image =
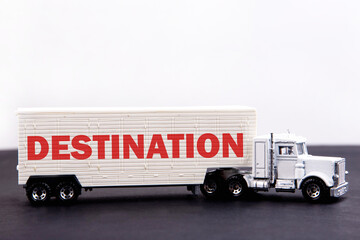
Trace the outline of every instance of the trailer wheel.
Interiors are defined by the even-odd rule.
[[[240,176],[233,176],[227,179],[226,184],[227,195],[231,197],[232,198],[239,198],[243,196],[245,196],[244,195],[248,189],[247,185],[244,179]]]
[[[314,178],[310,178],[303,183],[302,192],[303,195],[305,199],[311,202],[317,202],[327,200],[329,197],[329,190],[327,186],[321,180]]]
[[[61,182],[57,185],[56,190],[56,198],[62,203],[72,203],[77,200],[78,197],[80,193],[80,189],[78,185],[73,182],[69,181],[65,182]]]
[[[29,187],[26,188],[26,194],[31,204],[38,206],[42,205],[49,201],[49,200],[51,196],[51,189],[49,185],[47,183],[43,182],[32,183]]]
[[[205,197],[210,198],[214,198],[219,196],[221,192],[222,187],[221,186],[221,179],[218,177],[214,175],[210,175],[205,177],[204,184],[203,183],[200,187],[201,191]]]

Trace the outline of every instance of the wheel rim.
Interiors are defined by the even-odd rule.
[[[45,200],[47,196],[47,192],[45,188],[41,187],[35,187],[32,192],[32,198],[36,201],[43,201]]]
[[[240,195],[242,191],[242,185],[237,181],[231,181],[229,184],[229,190],[232,194],[236,196],[236,195]]]
[[[204,186],[204,190],[209,194],[212,194],[216,192],[217,186],[216,182],[212,180],[209,180],[209,182],[208,180]]]
[[[318,198],[320,195],[320,187],[316,184],[313,183],[308,185],[306,191],[309,197],[313,199]]]
[[[65,186],[60,189],[60,197],[64,200],[68,200],[74,197],[75,193],[74,189],[72,189],[74,188],[69,186]]]

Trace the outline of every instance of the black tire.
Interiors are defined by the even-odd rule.
[[[245,196],[248,191],[248,187],[246,182],[243,178],[242,176],[233,176],[229,178],[228,178],[226,182],[226,193],[229,197],[234,198],[240,198],[244,196]]]
[[[26,188],[26,193],[28,200],[29,198],[30,203],[36,206],[40,206],[43,205],[48,202],[51,196],[51,189],[49,185],[47,183],[43,182],[32,183],[29,187]]]
[[[222,182],[220,178],[215,175],[210,175],[205,177],[204,184],[201,185],[200,188],[201,191],[204,196],[208,198],[215,198],[220,196],[222,192]]]
[[[328,200],[330,197],[329,189],[322,180],[320,180],[315,178],[311,178],[304,181],[302,188],[302,193],[304,197],[307,201],[314,202],[319,202]]]
[[[81,188],[75,183],[71,181],[67,181],[65,182],[61,182],[57,185],[55,194],[57,199],[60,203],[69,204],[75,202],[80,194],[80,190]]]

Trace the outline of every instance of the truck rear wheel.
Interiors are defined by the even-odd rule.
[[[209,198],[213,198],[218,197],[221,193],[221,188],[222,190],[221,183],[221,179],[218,177],[214,175],[210,175],[205,177],[204,184],[203,183],[200,187],[201,191],[205,197]]]
[[[55,195],[56,193],[56,198],[62,203],[71,203],[77,200],[78,197],[80,193],[80,188],[73,182],[69,181],[67,182],[61,182],[57,185]]]
[[[43,182],[32,183],[26,190],[27,196],[31,204],[38,206],[42,205],[49,201],[49,200],[51,196],[51,189],[50,187],[47,183]]]
[[[329,197],[329,190],[325,184],[321,180],[314,178],[312,178],[305,181],[302,188],[302,193],[305,199],[312,202],[317,202],[327,200]]]
[[[232,176],[226,181],[226,185],[227,195],[231,197],[232,198],[239,198],[243,196],[245,196],[244,195],[248,189],[247,185],[244,179],[240,176]]]

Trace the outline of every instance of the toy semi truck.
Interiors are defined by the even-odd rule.
[[[204,195],[209,198],[225,195],[236,198],[243,196],[248,190],[267,191],[272,188],[280,192],[294,192],[299,188],[307,200],[319,201],[332,197],[338,197],[348,192],[348,184],[345,180],[345,158],[309,156],[304,138],[288,134],[279,135],[273,134],[256,137],[256,109],[245,107],[221,107],[214,108],[204,107],[199,108],[109,109],[22,109],[18,111],[19,122],[18,171],[18,183],[25,187],[27,196],[31,203],[41,205],[53,197],[64,203],[75,201],[83,189],[88,190],[98,187],[161,186],[186,186],[193,191],[199,187]]]

